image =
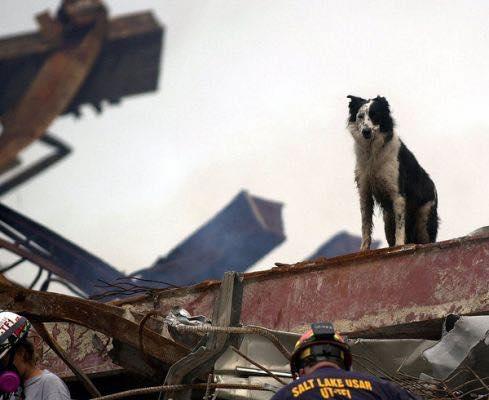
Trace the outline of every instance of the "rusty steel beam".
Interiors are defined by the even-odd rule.
[[[70,272],[71,271],[66,271],[61,267],[53,263],[49,260],[42,256],[31,252],[19,244],[9,242],[1,238],[0,239],[0,249],[4,249],[21,257],[21,260],[28,260],[42,268],[47,270],[70,281],[73,277]]]
[[[467,237],[426,245],[413,245],[375,250],[311,262],[306,262],[243,275],[243,294],[242,323],[263,326],[272,329],[296,332],[303,332],[311,321],[332,320],[342,332],[374,337],[433,337],[433,323],[438,324],[447,313],[476,314],[489,312],[489,234],[484,236]],[[218,280],[180,289],[167,289],[157,293],[156,300],[160,311],[165,315],[173,306],[181,306],[194,315],[210,315],[217,294]],[[143,297],[116,302],[140,309],[150,306]]]
[[[71,152],[71,148],[60,140],[49,134],[45,133],[40,139],[39,141],[53,149],[51,153],[37,160],[20,172],[10,177],[5,181],[0,184],[0,196],[1,196],[25,183],[34,177],[60,161],[67,156]]]
[[[107,35],[99,57],[77,95],[63,113],[72,112],[77,114],[80,106],[88,103],[99,109],[102,101],[107,100],[112,103],[116,103],[126,96],[154,91],[157,89],[163,38],[163,28],[151,12],[141,12],[112,18],[108,22]],[[0,39],[0,116],[18,102],[48,56],[59,47],[55,40],[47,40],[43,22],[41,31],[17,35]],[[48,20],[47,35],[51,34],[52,21]],[[41,14],[41,22],[46,18]]]
[[[21,314],[34,321],[43,322],[61,321],[74,323],[104,334],[134,347],[139,348],[139,327],[138,323],[126,319],[122,308],[93,301],[81,299],[59,294],[40,292],[11,286],[0,280],[0,308]],[[168,365],[172,364],[188,353],[187,349],[149,329],[143,328],[143,337],[145,350],[152,356]]]
[[[231,200],[228,205],[165,256],[159,258],[151,267],[132,273],[145,279],[169,283],[176,286],[186,286],[210,279],[221,279],[231,265],[238,273],[244,271],[285,240],[282,218],[281,214],[282,204],[277,202],[264,199],[250,194],[246,191],[242,191]],[[160,283],[153,283],[154,287],[162,288]]]
[[[4,113],[1,117],[3,131],[0,137],[0,168],[4,168],[14,160],[20,151],[43,135],[55,118],[67,108],[79,90],[99,55],[106,33],[107,21],[105,12],[99,12],[95,17],[95,23],[78,43],[71,41],[48,57],[38,73],[18,103]]]
[[[55,340],[43,323],[35,321],[31,321],[34,327],[36,332],[53,351],[56,354],[81,382],[91,396],[100,396],[100,393],[93,383],[88,377],[73,361],[69,355]],[[4,285],[5,287],[20,288],[20,286],[9,280],[2,274],[0,274],[0,285]]]
[[[94,295],[103,290],[95,287],[101,280],[111,282],[124,275],[112,266],[42,225],[11,209],[0,203],[0,229],[7,236],[17,243],[12,243],[0,238],[0,246],[20,256],[51,272],[73,284],[89,295]],[[20,240],[25,237],[25,241]]]

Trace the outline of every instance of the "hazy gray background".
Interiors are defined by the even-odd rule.
[[[351,138],[346,130],[347,94],[366,97],[387,96],[396,119],[399,134],[434,180],[439,193],[440,240],[461,236],[489,222],[488,153],[489,33],[489,1],[328,1],[202,0],[142,1],[106,0],[112,15],[152,9],[166,30],[159,92],[126,99],[118,106],[108,106],[100,116],[87,107],[79,121],[67,116],[56,121],[51,130],[75,149],[67,159],[1,201],[51,228],[126,272],[151,264],[158,255],[164,254],[225,206],[238,191],[245,187],[253,194],[285,203],[284,216],[287,241],[253,268],[270,268],[275,261],[294,262],[301,260],[340,229],[360,234],[360,216],[353,176],[354,160]],[[35,29],[34,14],[46,8],[56,9],[59,1],[1,0],[0,35]],[[28,159],[47,151],[39,144],[22,153]],[[382,219],[378,217],[374,237],[384,239]]]

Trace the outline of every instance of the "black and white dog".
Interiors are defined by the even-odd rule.
[[[436,241],[438,227],[437,204],[437,195],[435,185],[413,155],[399,138],[394,130],[394,124],[386,98],[378,96],[368,100],[350,95],[348,129],[354,138],[356,161],[355,176],[360,198],[362,225],[362,239],[361,250],[369,250],[371,243],[372,221],[374,201],[379,204],[383,212],[386,238],[390,246],[412,243],[428,243]]]

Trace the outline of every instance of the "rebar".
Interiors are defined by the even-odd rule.
[[[383,370],[375,362],[364,356],[354,354],[355,362],[371,374],[377,376],[386,378],[402,387],[406,390],[420,396],[426,400],[459,400],[463,399],[469,394],[482,389],[481,387],[459,395],[455,392],[470,382],[466,382],[457,388],[449,388],[447,384],[449,380],[445,381],[433,378],[432,381],[425,381],[413,376],[408,375],[400,371],[393,374]],[[480,378],[478,379],[474,379],[473,382],[479,381],[483,384],[484,379]],[[365,364],[366,360],[370,365]]]
[[[133,282],[134,281],[138,281],[165,285],[169,288],[180,288],[178,286],[168,282],[152,280],[130,276],[128,277],[121,277],[112,282],[107,282],[101,279],[97,280],[103,284],[93,285],[98,288],[105,289],[107,290],[92,296],[92,298],[98,300],[112,296],[130,296],[143,293],[147,295],[150,294],[156,290],[161,290],[162,288],[158,288],[145,285],[140,285]]]
[[[203,400],[209,400],[210,392],[211,390],[210,385],[213,381],[213,374],[211,373],[209,373],[208,376],[206,390],[204,395]]]
[[[162,391],[163,392],[171,391],[172,392],[190,389],[205,389],[208,387],[212,389],[242,389],[274,392],[275,391],[272,386],[268,385],[250,384],[235,384],[213,383],[208,384],[206,383],[199,383],[197,384],[164,385],[129,390],[109,395],[93,398],[90,400],[112,400],[126,397],[143,395]]]
[[[216,332],[240,334],[256,334],[264,337],[271,341],[275,346],[284,356],[289,361],[291,356],[289,351],[285,347],[273,333],[273,332],[265,328],[251,325],[239,327],[224,327],[208,325],[202,325],[194,326],[182,324],[176,324],[171,326],[180,332]]]
[[[160,315],[157,311],[153,310],[153,311],[148,312],[142,319],[139,324],[138,336],[139,344],[139,348],[145,360],[148,365],[152,365],[152,362],[148,354],[145,352],[143,338],[144,327],[148,319],[152,316],[156,316]]]
[[[274,379],[283,385],[286,385],[286,382],[285,382],[278,377],[271,371],[257,362],[253,360],[244,354],[236,348],[234,346],[230,346],[233,351],[250,363],[261,369]]]

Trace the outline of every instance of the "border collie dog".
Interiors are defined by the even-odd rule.
[[[356,158],[355,179],[357,184],[360,200],[362,223],[362,239],[361,250],[368,250],[371,244],[372,220],[375,201],[382,208],[386,238],[389,246],[403,245],[407,243],[435,243],[438,229],[437,196],[435,185],[426,172],[419,164],[414,156],[399,138],[394,130],[394,124],[387,99],[379,96],[368,100],[350,95],[348,128],[355,141],[354,147]]]

